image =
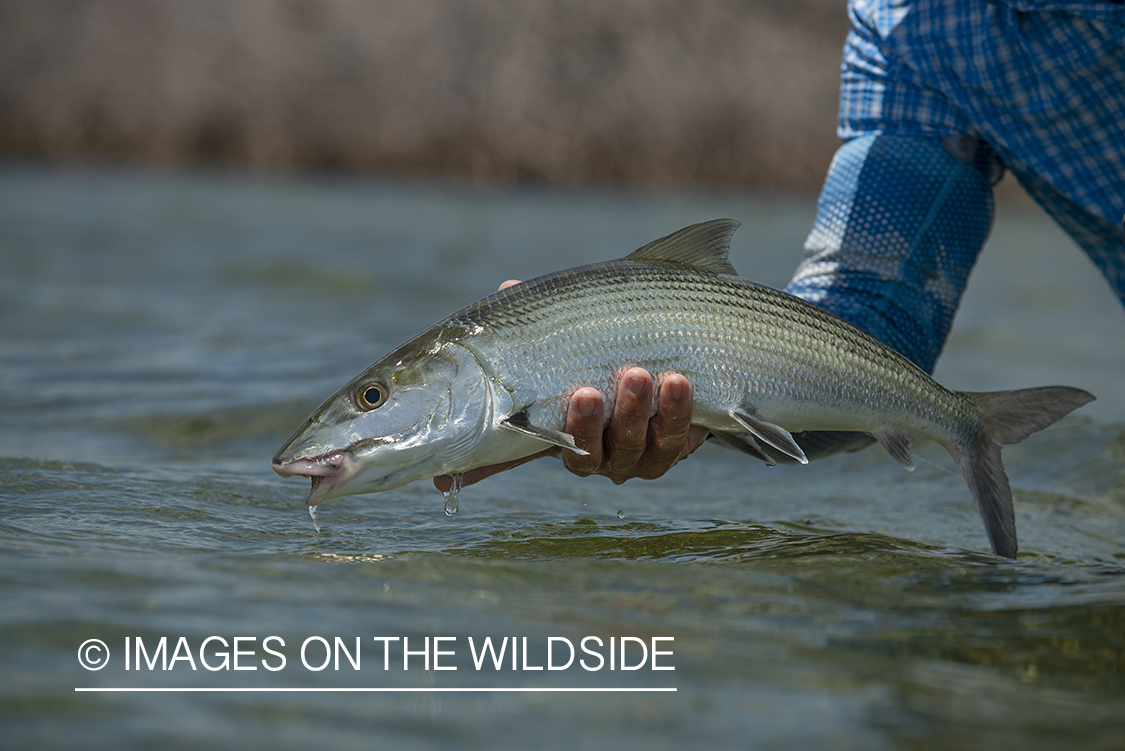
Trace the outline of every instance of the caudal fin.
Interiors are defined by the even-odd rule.
[[[980,511],[993,551],[999,555],[1015,559],[1018,547],[1011,489],[1001,459],[1001,446],[1016,443],[1050,425],[1075,409],[1093,400],[1094,396],[1083,390],[1066,387],[1047,387],[1015,391],[964,394],[979,407],[982,417],[981,429],[977,434],[962,442],[947,447],[962,472]]]

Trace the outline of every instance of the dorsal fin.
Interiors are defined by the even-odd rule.
[[[728,259],[730,238],[741,223],[731,219],[718,219],[689,226],[660,239],[656,240],[629,254],[627,258],[637,260],[666,261],[681,263],[716,273],[738,275]]]

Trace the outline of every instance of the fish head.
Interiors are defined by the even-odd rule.
[[[310,476],[313,485],[306,502],[310,507],[332,497],[381,491],[455,470],[457,459],[470,451],[490,412],[491,398],[485,373],[471,352],[459,344],[432,340],[428,342],[410,341],[365,370],[316,409],[273,458],[273,469],[282,476]]]

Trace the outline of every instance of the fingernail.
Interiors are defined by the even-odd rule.
[[[677,379],[668,384],[669,393],[673,400],[680,400],[685,396],[686,390],[686,384],[682,381]]]
[[[597,399],[591,396],[581,396],[576,401],[576,405],[579,415],[583,417],[589,417],[594,415],[597,409]]]
[[[642,396],[646,387],[646,379],[640,376],[631,376],[626,381],[626,386],[629,392],[634,396]]]

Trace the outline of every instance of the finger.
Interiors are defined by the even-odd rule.
[[[590,453],[586,457],[567,450],[561,451],[561,457],[568,470],[580,476],[587,476],[598,470],[602,463],[603,452],[604,400],[599,390],[589,387],[584,387],[575,391],[570,398],[566,420],[565,431],[573,436],[577,447]]]
[[[649,424],[646,449],[636,468],[637,476],[647,479],[654,479],[663,475],[682,458],[696,449],[709,433],[704,427],[691,425],[693,406],[693,389],[689,380],[681,374],[672,373],[664,376],[658,390],[658,411]]]
[[[651,416],[654,386],[651,374],[641,368],[633,367],[624,371],[620,381],[612,415],[605,439],[605,458],[600,472],[619,484],[636,475],[635,468],[646,448],[648,424]]]
[[[711,432],[701,425],[692,425],[694,390],[689,380],[681,374],[672,373],[660,384],[658,410],[649,440],[659,452],[663,442],[668,444],[667,453],[671,453],[671,447],[681,442],[679,458],[683,458],[696,450],[706,439]]]

